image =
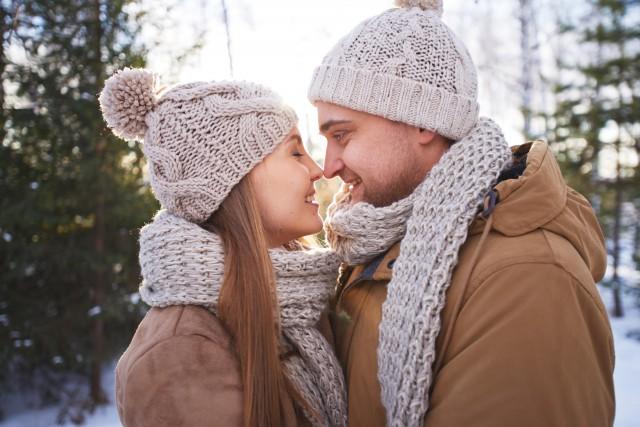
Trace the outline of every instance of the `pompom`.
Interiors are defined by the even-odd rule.
[[[104,119],[115,135],[126,140],[143,140],[147,128],[145,117],[156,106],[155,87],[156,76],[146,69],[134,69],[126,68],[117,72],[107,80],[99,98],[100,105]]]
[[[395,4],[399,7],[404,8],[418,7],[421,9],[426,11],[429,10],[436,12],[438,16],[442,17],[443,11],[443,0],[395,0]]]

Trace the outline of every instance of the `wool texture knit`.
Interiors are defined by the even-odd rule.
[[[268,251],[276,274],[276,287],[283,354],[291,347],[298,351],[284,360],[284,370],[293,384],[316,414],[305,414],[315,426],[347,426],[346,393],[342,370],[331,348],[316,326],[334,288],[340,261],[334,252],[325,250],[289,251],[282,249],[275,249]],[[173,305],[197,305],[205,307],[215,314],[224,274],[224,258],[223,245],[219,236],[163,209],[156,215],[153,222],[142,228],[140,236],[140,262],[143,279],[140,289],[141,300],[153,307],[163,307]]]
[[[338,42],[314,71],[308,93],[311,102],[323,101],[430,130],[456,141],[468,134],[477,121],[479,108],[477,101],[477,76],[474,64],[465,46],[441,19],[442,0],[403,0],[396,3],[403,7],[391,9],[364,21]]]
[[[144,140],[142,148],[148,163],[151,188],[162,207],[192,222],[201,223],[214,213],[235,185],[281,143],[298,122],[294,111],[283,103],[279,96],[263,86],[248,82],[196,82],[178,85],[162,92],[158,87],[156,76],[146,69],[123,69],[107,79],[99,98],[104,119],[116,135],[127,140]]]
[[[410,196],[386,207],[376,208],[367,203],[362,202],[351,205],[348,193],[338,194],[329,210],[325,229],[331,246],[345,262],[350,264],[363,263],[388,250],[391,245],[401,239],[400,254],[394,263],[392,279],[387,287],[387,297],[383,305],[378,347],[378,377],[389,426],[415,427],[420,426],[429,406],[429,390],[433,380],[432,365],[436,357],[435,346],[440,329],[440,314],[446,302],[445,296],[458,258],[458,251],[466,239],[469,227],[479,211],[485,194],[494,186],[500,173],[511,159],[511,151],[498,126],[491,119],[481,118],[471,132],[449,149]]]

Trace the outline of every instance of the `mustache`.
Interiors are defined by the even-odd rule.
[[[359,176],[350,170],[349,169],[345,169],[339,173],[339,176],[343,182],[347,183],[348,182],[352,182],[356,180],[361,179],[360,176]]]

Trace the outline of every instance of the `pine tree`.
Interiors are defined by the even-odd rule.
[[[113,357],[125,345],[140,317],[141,308],[133,298],[139,279],[137,260],[137,229],[150,218],[157,205],[143,181],[143,160],[140,147],[117,140],[106,128],[100,113],[97,98],[106,77],[115,70],[128,66],[144,66],[145,49],[138,41],[139,26],[136,19],[127,13],[128,0],[30,0],[21,4],[11,41],[3,38],[3,79],[13,91],[5,100],[3,114],[4,135],[0,152],[0,268],[3,273],[0,289],[0,363],[31,385],[38,378],[48,378],[39,387],[44,399],[49,401],[70,400],[60,419],[67,417],[81,422],[83,412],[107,401],[100,380],[103,361]],[[75,373],[89,380],[89,397],[63,387],[61,373]],[[5,57],[8,43],[23,56]]]
[[[613,259],[613,277],[610,284],[614,293],[613,316],[623,316],[620,298],[620,279],[618,274],[622,220],[621,211],[623,203],[628,200],[635,200],[638,207],[638,184],[640,177],[638,162],[631,160],[640,154],[640,57],[640,24],[639,20],[640,2],[631,0],[590,0],[589,4],[591,11],[577,22],[563,24],[563,33],[567,39],[579,43],[581,56],[575,57],[564,54],[560,62],[561,76],[555,88],[556,110],[548,122],[552,124],[548,138],[552,141],[566,178],[571,185],[590,198],[606,228],[606,233],[611,242],[610,249]],[[608,158],[614,162],[602,163]],[[601,170],[608,172],[602,177]]]

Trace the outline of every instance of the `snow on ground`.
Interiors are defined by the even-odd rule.
[[[94,427],[116,427],[121,426],[115,404],[115,377],[114,372],[115,364],[110,364],[103,372],[103,387],[111,402],[111,404],[100,407],[92,414],[88,416],[84,425]],[[0,427],[56,427],[60,426],[56,422],[59,407],[55,406],[40,409],[27,410],[20,413],[9,416],[4,422],[0,422]],[[69,427],[75,425],[68,423],[63,425]]]
[[[635,296],[628,294],[623,296],[624,317],[618,319],[610,318],[613,333],[616,359],[614,374],[614,380],[616,396],[616,412],[615,427],[638,427],[640,423],[640,310],[637,305]],[[601,295],[610,314],[612,305],[612,289],[600,287]],[[634,338],[628,335],[634,331],[636,335]]]
[[[623,231],[620,242],[620,265],[618,271],[619,278],[623,285],[634,286],[638,289],[635,294],[627,292],[622,292],[622,298],[624,314],[623,318],[610,318],[614,338],[615,360],[614,380],[616,397],[616,412],[615,427],[638,427],[640,423],[640,309],[638,305],[640,301],[640,271],[633,259],[634,230],[640,214],[631,203],[624,203],[623,208]],[[613,306],[613,291],[600,285],[599,289],[606,307],[610,313]],[[613,274],[613,257],[609,255],[607,271],[602,283],[610,281]],[[612,254],[613,242],[608,239],[607,244],[609,254]]]
[[[0,424],[3,427],[60,427],[55,421],[58,409],[57,406],[45,409],[28,411],[10,418],[4,422]],[[97,409],[92,415],[87,417],[85,426],[98,427],[117,427],[121,426],[117,413],[115,405],[111,404]],[[64,424],[64,426],[75,426],[72,424]]]

